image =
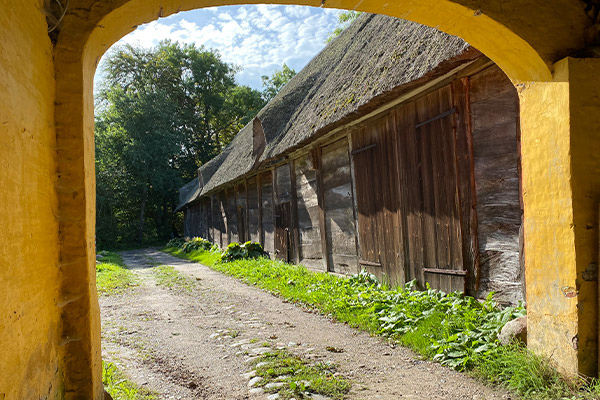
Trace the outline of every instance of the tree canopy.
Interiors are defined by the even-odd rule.
[[[338,17],[338,26],[330,34],[326,40],[326,44],[330,42],[335,38],[355,20],[361,13],[361,12],[351,10],[340,13]]]
[[[218,53],[204,48],[165,41],[152,50],[128,45],[110,54],[104,65],[104,76],[96,105],[97,240],[99,246],[123,246],[166,239],[179,231],[180,222],[173,213],[178,200],[177,189],[196,175],[197,168],[218,154],[244,125],[249,122],[264,105],[261,92],[236,84],[235,77],[238,68],[223,61]]]
[[[296,75],[296,71],[288,66],[284,63],[281,69],[275,71],[270,77],[265,75],[261,76],[263,87],[263,98],[265,102],[269,102],[283,87],[286,83]]]

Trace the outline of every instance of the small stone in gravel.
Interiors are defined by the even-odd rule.
[[[259,357],[257,356],[253,356],[246,358],[244,361],[244,363],[248,364],[252,362],[257,358]]]
[[[249,390],[249,393],[252,394],[260,394],[264,393],[264,389],[260,388],[253,388]]]
[[[292,347],[297,346],[297,343],[293,342],[289,342],[288,345],[288,347]]]
[[[242,374],[243,377],[248,380],[256,376],[256,370],[253,370],[244,374]]]
[[[256,364],[256,368],[260,368],[269,364],[271,363],[267,362],[258,362],[260,363]]]
[[[308,348],[304,350],[308,353],[309,352],[315,351],[314,350],[316,349],[312,348]]]
[[[267,400],[275,400],[279,398],[281,396],[277,393],[273,393],[275,394],[272,394],[268,396],[267,395]]]
[[[266,389],[277,389],[282,387],[286,385],[285,384],[284,382],[272,382],[267,384],[263,387]]]
[[[255,355],[261,355],[269,352],[273,350],[269,347],[259,347],[251,350],[251,353]]]
[[[230,345],[230,347],[239,347],[250,343],[250,341],[249,339],[246,339],[239,341]]]
[[[221,335],[218,333],[214,333],[210,335],[209,338],[213,339]]]
[[[311,398],[315,400],[331,400],[331,398],[329,397],[318,394],[312,394],[310,398]]]
[[[253,377],[255,378],[250,379],[248,383],[248,387],[253,387],[258,383],[264,379],[261,377]]]

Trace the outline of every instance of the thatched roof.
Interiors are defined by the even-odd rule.
[[[175,210],[175,212],[181,211],[184,207],[192,202],[199,197],[200,193],[200,188],[198,179],[196,178],[189,182],[185,185],[179,189],[179,203]]]
[[[199,197],[250,172],[257,163],[282,156],[286,153],[333,129],[369,112],[390,101],[406,90],[445,73],[459,64],[478,57],[478,52],[469,51],[469,45],[461,39],[412,22],[381,15],[363,14],[302,69],[258,114],[266,141],[266,148],[258,161],[253,156],[253,122],[242,129],[221,155],[199,169],[202,181]]]

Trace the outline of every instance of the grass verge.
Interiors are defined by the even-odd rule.
[[[197,281],[179,272],[172,266],[163,265],[152,268],[152,272],[156,279],[158,285],[172,289],[182,290],[190,293],[197,285]]]
[[[124,373],[120,371],[114,363],[108,362],[103,362],[102,380],[106,391],[112,396],[113,400],[158,400],[158,393],[143,387],[139,386],[127,379]]]
[[[280,399],[289,399],[293,398],[300,399],[311,398],[311,393],[321,394],[333,399],[343,399],[345,394],[350,390],[351,383],[343,377],[335,376],[336,367],[333,363],[320,362],[312,364],[301,358],[291,354],[285,350],[278,350],[258,357],[253,363],[257,376],[264,378],[256,386],[261,387],[268,393],[278,393]]]
[[[100,295],[120,294],[130,288],[138,285],[136,278],[132,271],[128,270],[121,258],[117,253],[106,251],[99,252],[102,256],[96,266],[96,280],[97,290]]]
[[[266,290],[290,301],[300,303],[318,310],[354,327],[387,337],[415,350],[419,354],[460,371],[467,371],[492,384],[502,386],[515,392],[525,399],[600,399],[600,386],[597,382],[567,381],[552,366],[548,360],[534,355],[522,346],[516,345],[505,347],[499,345],[497,334],[507,321],[525,313],[522,307],[499,309],[490,297],[482,303],[473,298],[456,293],[446,294],[433,290],[415,291],[408,287],[391,288],[379,283],[366,273],[349,278],[341,278],[333,275],[313,272],[303,267],[267,259],[252,259],[223,263],[219,262],[219,252],[215,250],[197,250],[186,253],[175,248],[168,248],[164,250],[179,257],[199,262],[219,271]]]

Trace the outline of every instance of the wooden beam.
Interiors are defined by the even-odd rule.
[[[317,176],[317,194],[319,214],[319,223],[321,242],[322,256],[324,268],[325,271],[329,272],[331,268],[329,261],[328,248],[327,244],[324,202],[322,171],[322,161],[321,156],[322,148],[315,148],[315,157],[314,157]]]
[[[357,272],[360,272],[360,263],[357,261],[361,258],[360,252],[360,248],[358,230],[358,216],[356,196],[355,180],[354,161],[352,154],[354,154],[352,147],[353,147],[352,140],[352,135],[353,131],[349,130],[346,138],[347,142],[350,173],[350,179],[352,202],[352,206],[354,225],[355,247],[357,262],[356,269],[357,267]]]
[[[257,191],[258,213],[258,226],[259,240],[260,244],[264,247],[265,243],[264,242],[263,215],[262,196],[261,174],[259,173],[257,176]]]
[[[436,274],[446,275],[461,276],[467,276],[469,271],[463,270],[441,269],[435,268],[424,268],[423,271],[427,273]]]
[[[473,245],[474,265],[475,280],[474,285],[475,292],[479,290],[481,273],[480,268],[480,258],[478,234],[477,198],[476,184],[475,179],[474,148],[472,130],[471,111],[470,88],[470,78],[466,76],[463,80],[465,87],[465,112],[467,128],[467,142],[469,151],[470,167],[471,201],[470,232]]]
[[[298,221],[297,187],[296,176],[296,161],[292,158],[289,163],[290,173],[291,207],[291,220],[292,238],[291,242],[292,248],[293,260],[295,264],[299,264],[300,260],[300,243]]]

